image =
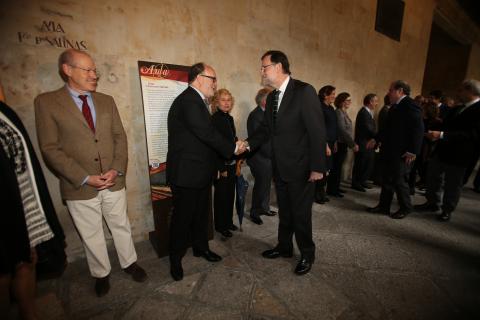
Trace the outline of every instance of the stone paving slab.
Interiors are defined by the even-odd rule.
[[[297,319],[386,320],[421,319],[480,319],[480,216],[479,212],[480,196],[466,190],[452,221],[443,224],[436,221],[433,213],[413,214],[400,221],[365,212],[365,207],[375,205],[378,199],[379,189],[375,188],[363,194],[345,187],[348,192],[344,199],[333,199],[325,205],[313,205],[313,231],[316,244],[316,261],[310,273],[300,277],[292,274],[300,254],[296,248],[294,258],[264,259],[261,252],[274,246],[277,241],[278,217],[262,217],[264,224],[258,227],[245,217],[242,232],[234,232],[232,239],[222,239],[217,232],[209,247],[224,257],[220,263],[211,263],[193,256],[190,249],[183,260],[185,279],[177,283],[170,278],[168,258],[159,259],[147,240],[136,244],[139,262],[150,276],[145,283],[135,283],[121,270],[114,249],[110,253],[112,268],[110,293],[98,299],[93,290],[94,281],[90,276],[84,258],[70,263],[62,278],[39,283],[37,305],[42,319],[195,319],[290,320]],[[425,200],[420,193],[414,197],[414,203],[421,203]],[[10,319],[16,319],[16,313],[12,311]]]

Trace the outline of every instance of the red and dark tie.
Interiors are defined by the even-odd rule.
[[[90,108],[87,101],[87,95],[79,95],[79,97],[82,101],[82,112],[86,120],[88,125],[93,132],[95,133],[95,128],[94,124],[93,119]]]

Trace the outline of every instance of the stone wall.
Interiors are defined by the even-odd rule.
[[[376,0],[351,1],[347,0],[277,0],[274,5],[269,1],[239,0],[161,0],[107,0],[33,1],[17,0],[3,3],[0,10],[0,80],[3,84],[9,104],[17,110],[35,142],[33,99],[39,93],[56,89],[63,84],[57,73],[56,59],[62,50],[72,46],[87,50],[96,60],[99,71],[103,74],[98,90],[114,96],[128,135],[129,145],[129,165],[127,174],[129,213],[136,239],[143,239],[153,227],[150,202],[144,127],[139,79],[137,73],[137,60],[146,60],[185,65],[202,60],[216,68],[220,87],[226,87],[233,93],[237,101],[233,113],[240,137],[245,137],[247,116],[254,106],[254,96],[259,87],[259,58],[265,50],[273,48],[286,52],[291,62],[293,77],[309,82],[318,89],[325,84],[332,84],[337,87],[337,92],[349,91],[354,99],[349,115],[354,119],[364,95],[371,91],[383,96],[391,80],[404,79],[411,83],[414,94],[420,91],[424,71],[435,0],[406,1],[401,41],[397,42],[375,31]],[[70,254],[75,258],[81,251],[80,243],[59,196],[57,179],[45,169],[52,196],[66,230]]]

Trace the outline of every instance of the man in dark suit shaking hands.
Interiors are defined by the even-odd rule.
[[[194,256],[202,257],[211,262],[221,261],[221,257],[210,250],[208,244],[208,201],[212,182],[216,171],[217,153],[225,158],[229,158],[236,152],[240,153],[245,150],[244,141],[239,141],[235,143],[224,138],[211,124],[209,108],[206,100],[213,96],[216,89],[216,74],[213,68],[202,63],[197,63],[190,68],[189,75],[189,87],[174,100],[168,115],[168,133],[167,180],[172,190],[173,202],[173,212],[170,225],[170,240],[169,244],[171,273],[174,280],[178,281],[183,279],[183,270],[181,260],[191,242]]]
[[[379,137],[382,144],[382,152],[381,156],[385,162],[385,166],[383,169],[383,182],[381,191],[379,204],[375,207],[366,210],[373,213],[384,213],[395,219],[401,219],[405,217],[413,210],[407,180],[413,163],[420,152],[423,138],[424,128],[421,109],[414,102],[410,97],[410,87],[405,81],[399,80],[393,82],[390,86],[388,93],[392,105],[389,111],[385,127],[383,131],[379,132]],[[394,192],[396,193],[400,209],[394,213],[390,214],[390,208]]]
[[[428,164],[427,177],[427,190],[426,194],[427,202],[423,204],[415,206],[416,211],[438,211],[441,205],[442,213],[437,217],[439,221],[445,222],[449,220],[459,201],[462,188],[465,171],[469,164],[475,159],[480,146],[480,81],[470,79],[463,82],[459,89],[458,94],[463,104],[452,109],[445,117],[441,131],[428,131],[427,138],[438,143]],[[440,196],[443,184],[443,198]]]
[[[312,238],[312,229],[311,210],[314,198],[315,182],[323,177],[325,170],[325,152],[326,148],[325,125],[321,108],[315,89],[309,84],[290,78],[289,62],[285,54],[279,51],[268,51],[261,58],[261,73],[263,85],[275,88],[267,98],[266,110],[261,127],[247,139],[252,150],[256,149],[269,138],[271,139],[273,176],[276,189],[279,208],[278,244],[272,249],[266,251],[262,254],[265,258],[292,257],[293,253],[293,234],[302,257],[295,268],[295,274],[301,275],[309,272],[314,261],[315,255],[315,245]]]

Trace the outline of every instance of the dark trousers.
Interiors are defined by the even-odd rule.
[[[334,194],[338,193],[339,187],[340,187],[342,168],[347,155],[348,149],[348,145],[343,143],[337,143],[337,152],[333,154],[332,168],[329,175],[327,179],[327,193],[331,193]]]
[[[208,207],[209,195],[211,191],[211,185],[203,188],[188,188],[176,186],[171,186],[173,203],[173,211],[170,224],[170,234],[169,245],[170,257],[180,259],[184,256],[187,249],[191,243],[193,248],[199,250],[203,251],[208,249]]]
[[[374,150],[367,150],[365,151],[360,151],[355,154],[354,158],[354,162],[352,174],[352,186],[360,186],[365,185],[367,181],[370,177],[373,167],[374,156],[375,154]]]
[[[401,159],[389,160],[385,165],[383,169],[383,179],[379,206],[389,210],[392,202],[394,193],[396,193],[397,199],[401,210],[410,212],[413,208],[412,207],[408,183],[409,174],[411,169],[411,165],[407,165],[402,158]]]
[[[278,173],[274,173],[274,179],[279,209],[278,249],[282,251],[293,251],[293,235],[295,234],[296,243],[303,257],[313,262],[315,255],[315,246],[312,236],[312,207],[314,195],[315,184],[307,181],[308,177],[305,177],[305,180],[289,182],[283,181],[280,177]]]
[[[270,208],[269,204],[270,202],[270,193],[272,177],[272,165],[270,159],[263,159],[265,160],[249,164],[250,170],[255,180],[252,192],[252,202],[251,206],[250,215],[254,217],[259,217],[261,213],[269,212]]]
[[[328,176],[331,172],[333,163],[334,148],[335,142],[327,142],[328,145],[332,153],[332,155],[326,157],[326,168],[327,172],[326,172],[321,180],[316,181],[315,186],[315,193],[314,197],[319,200],[326,197],[326,188],[327,184]]]
[[[464,186],[467,183],[480,157],[480,150],[478,150],[476,155],[472,158],[472,160],[468,166],[467,167],[464,175],[463,182]]]
[[[476,175],[474,180],[473,182],[473,186],[475,189],[479,189],[480,191],[480,168],[479,168]]]
[[[235,195],[235,165],[227,165],[226,168],[227,173],[227,177],[221,177],[215,181],[214,188],[214,216],[215,230],[222,232],[228,230],[233,224],[233,210]]]
[[[442,203],[441,207],[444,212],[450,213],[454,211],[458,203],[463,185],[463,180],[466,168],[447,164],[443,162],[435,155],[429,162],[427,172],[427,189],[426,196],[428,203],[435,205],[439,205]],[[442,184],[444,187],[443,200],[441,197]]]

